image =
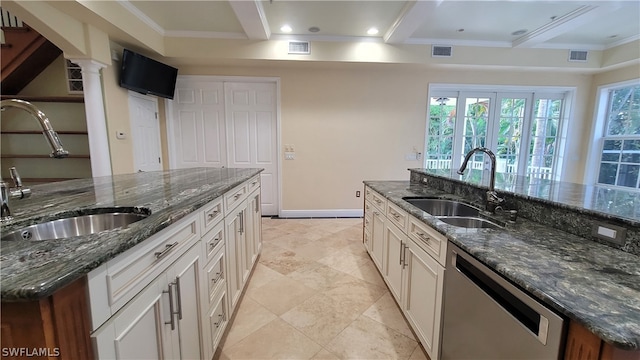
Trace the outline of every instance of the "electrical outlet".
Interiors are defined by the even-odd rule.
[[[360,197],[361,196],[361,192],[360,191],[356,191],[356,197]]]

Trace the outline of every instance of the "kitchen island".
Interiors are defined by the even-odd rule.
[[[398,209],[428,226],[502,276],[575,323],[585,328],[616,349],[640,352],[640,257],[631,251],[637,251],[638,246],[633,237],[633,230],[637,231],[637,222],[631,219],[621,219],[622,224],[630,229],[631,239],[620,247],[629,251],[617,249],[521,216],[513,223],[509,223],[507,217],[502,215],[488,215],[505,227],[499,229],[465,228],[450,225],[412,205],[403,199],[407,197],[441,197],[481,205],[485,189],[480,188],[473,190],[466,188],[475,186],[431,175],[422,170],[411,169],[411,181],[365,181],[365,186],[383,196],[389,207],[393,204],[391,214],[397,217]],[[572,211],[565,206],[558,205],[548,213],[559,210]],[[605,215],[605,219],[621,220],[614,216]],[[579,223],[580,219],[574,214],[572,221]],[[365,243],[367,237],[365,224]],[[547,202],[546,206],[555,206]]]
[[[0,280],[3,317],[3,348],[22,346],[59,351],[62,358],[84,358],[93,351],[80,353],[70,349],[81,345],[91,347],[89,336],[101,326],[111,326],[109,317],[117,315],[146,284],[178,263],[181,254],[194,254],[194,275],[191,279],[199,295],[194,300],[201,321],[207,322],[204,314],[211,310],[221,330],[217,312],[231,315],[232,308],[226,298],[232,295],[236,301],[260,250],[259,205],[259,175],[262,169],[196,168],[83,179],[33,186],[32,197],[11,202],[14,219],[2,225],[3,234],[34,224],[91,213],[121,209],[129,212],[149,214],[146,218],[124,227],[83,236],[41,241],[1,241]],[[51,327],[49,310],[55,311],[57,298],[64,298],[66,310],[76,315],[62,314],[61,319],[79,318],[77,335],[58,333],[75,329],[61,329],[55,321],[49,333],[45,332],[41,343],[20,344],[19,339],[4,336],[4,330],[12,309],[40,312],[39,319],[45,327]],[[121,267],[112,277],[109,271],[116,268],[117,260],[135,255],[145,247],[149,247],[149,264],[144,268]],[[204,333],[194,336],[202,349],[196,349],[202,357],[210,357],[212,349]],[[206,272],[217,268],[216,286],[207,291]],[[146,253],[133,258],[132,264],[141,264]],[[227,294],[225,284],[234,283],[233,294]],[[24,327],[14,334],[29,334],[29,328]],[[160,240],[173,242],[165,247],[164,243],[148,244]],[[116,285],[121,286],[120,293],[114,295],[107,292],[117,290]],[[73,288],[72,296],[59,296]],[[67,347],[60,346],[56,340],[67,341]],[[105,295],[94,290],[106,287]],[[77,296],[87,291],[90,297]],[[194,328],[207,329],[204,323]],[[18,321],[22,320],[24,313],[17,316]],[[167,251],[158,256],[158,249]],[[80,339],[65,339],[76,335]],[[225,255],[225,262],[217,262]],[[174,300],[167,300],[173,306]]]

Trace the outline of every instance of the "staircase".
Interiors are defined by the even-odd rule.
[[[4,41],[1,46],[0,53],[0,92],[4,95],[16,95],[63,52],[37,32],[10,14],[5,10],[1,9],[1,26],[4,36]]]

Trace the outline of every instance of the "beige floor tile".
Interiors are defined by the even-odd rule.
[[[259,329],[228,349],[223,349],[224,355],[230,359],[309,359],[319,352],[323,348],[289,325],[281,319],[277,318]]]
[[[314,262],[297,270],[287,275],[287,276],[300,282],[311,288],[320,291],[325,291],[350,282],[354,280],[354,277],[325,265],[320,263]]]
[[[410,339],[398,332],[364,316],[361,316],[350,325],[325,347],[326,349],[344,359],[408,359],[412,354],[418,344],[414,340]]]
[[[233,345],[276,318],[277,316],[247,296],[244,296],[236,311],[237,312],[224,343],[222,345],[223,349],[228,348]]]
[[[347,307],[356,309],[361,312],[363,312],[376,302],[383,295],[388,291],[386,287],[377,286],[362,280],[354,278],[352,280],[338,285],[322,293],[341,302]]]
[[[363,315],[382,324],[393,329],[414,340],[415,338],[394,299],[390,292],[387,292],[375,303],[364,312]]]
[[[327,296],[323,294],[317,294],[282,315],[281,318],[310,338],[321,345],[326,345],[345,328],[360,315],[361,311],[357,308],[347,303],[342,302],[335,298]]]
[[[294,251],[297,251],[297,249],[306,245],[312,242],[314,240],[309,239],[306,233],[302,234],[298,233],[291,233],[280,237],[277,241],[278,246],[287,249]]]
[[[289,250],[282,250],[280,251],[274,251],[264,254],[260,258],[259,262],[264,265],[284,275],[286,275],[297,270],[302,267],[311,263],[312,261],[301,256],[297,256],[296,252]]]
[[[248,292],[250,288],[251,289],[255,289],[267,284],[272,281],[277,280],[286,276],[260,263],[257,263],[247,286]]]
[[[336,356],[336,355],[323,348],[323,349],[318,352],[312,359],[313,360],[340,360],[340,358]]]
[[[341,250],[336,248],[330,247],[320,241],[314,241],[296,249],[296,254],[301,257],[311,260],[316,261],[324,257],[332,255]]]
[[[355,272],[358,266],[369,262],[368,258],[349,252],[343,251],[339,251],[332,254],[318,260],[318,262],[340,271],[347,273],[351,271]]]
[[[429,356],[425,353],[422,347],[423,346],[418,345],[410,357],[409,360],[430,360]]]
[[[380,286],[386,286],[383,279],[380,274],[376,267],[372,261],[366,261],[359,264],[355,267],[347,270],[346,272],[351,275],[355,277],[373,284]]]
[[[276,315],[280,315],[288,311],[301,303],[310,297],[317,293],[317,291],[304,285],[301,283],[287,277],[272,281],[262,286],[251,291],[247,290],[246,295],[250,297]]]

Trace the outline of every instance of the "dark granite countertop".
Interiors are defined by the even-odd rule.
[[[131,207],[151,210],[150,216],[123,229],[116,229],[86,236],[36,242],[20,241],[1,241],[0,246],[0,293],[2,301],[25,301],[43,298],[84,275],[111,259],[215,199],[234,187],[260,173],[262,169],[196,168],[188,169],[141,173],[73,180],[33,186],[31,198],[11,201],[13,220],[2,225],[1,231],[4,233],[36,223],[72,216],[94,208]]]
[[[407,181],[365,181],[366,184],[409,213],[444,234],[451,241],[500,274],[559,312],[583,325],[605,341],[619,348],[629,350],[640,350],[640,257],[623,251],[519,217],[516,223],[508,223],[503,230],[457,228],[445,223],[401,199],[406,196],[441,196],[455,198],[450,194]]]

